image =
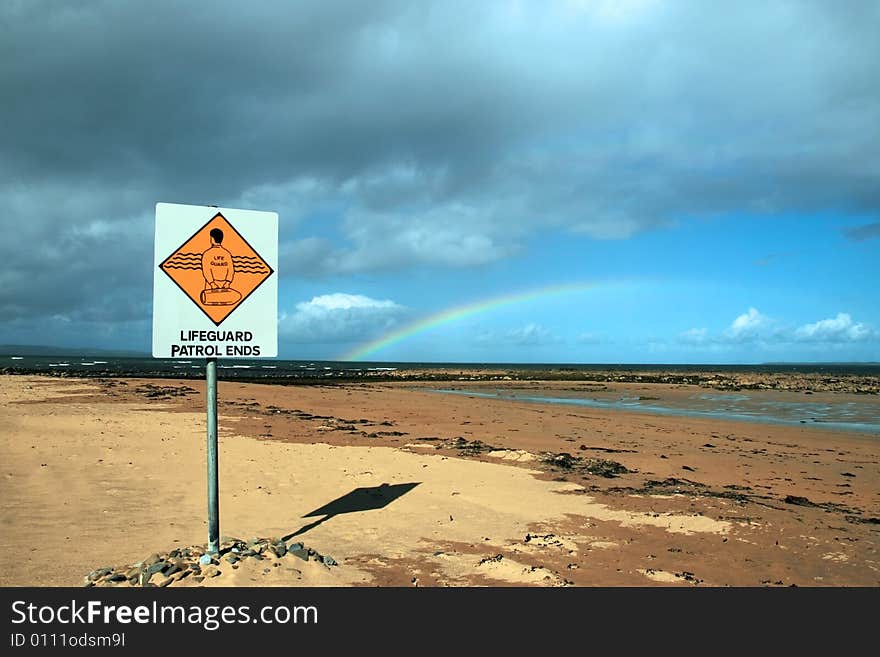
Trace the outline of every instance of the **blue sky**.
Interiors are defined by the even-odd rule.
[[[465,305],[564,284],[592,283],[592,288],[493,307],[411,335],[369,355],[377,360],[513,362],[739,362],[880,360],[880,311],[876,291],[880,245],[880,6],[873,2],[665,3],[648,0],[448,2],[267,2],[247,8],[239,3],[59,3],[3,3],[0,81],[9,100],[0,109],[5,135],[0,155],[4,240],[0,247],[0,343],[150,350],[153,214],[156,201],[276,211],[280,216],[279,344],[282,358],[334,359],[419,320]]]
[[[494,309],[425,331],[374,353],[377,359],[408,360],[527,362],[693,362],[728,363],[782,360],[869,360],[877,358],[878,304],[873,302],[875,282],[880,279],[876,242],[847,238],[845,229],[865,224],[857,218],[741,215],[678,223],[624,239],[599,241],[583,236],[544,234],[530,241],[521,254],[474,269],[444,270],[428,268],[403,278],[395,274],[376,275],[349,287],[349,293],[398,303],[402,308],[382,311],[401,318],[393,327],[460,305],[567,282],[596,282],[595,289],[553,295]],[[317,281],[291,296],[319,298],[324,290]],[[732,328],[738,317],[745,315],[750,319],[739,331]],[[350,345],[347,340],[336,353],[344,353]],[[809,331],[810,326],[825,320],[832,320]]]

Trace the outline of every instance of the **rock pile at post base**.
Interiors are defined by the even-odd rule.
[[[176,548],[166,553],[153,553],[140,562],[119,567],[102,567],[94,570],[84,577],[84,587],[138,586],[143,587],[165,587],[187,578],[199,583],[219,575],[227,568],[237,569],[241,561],[250,560],[282,559],[287,558],[318,562],[328,567],[339,565],[330,555],[322,555],[298,541],[287,542],[279,538],[254,538],[248,541],[231,537],[222,537],[218,555],[208,554],[206,545]]]

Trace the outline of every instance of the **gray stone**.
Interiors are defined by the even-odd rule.
[[[106,575],[112,572],[112,568],[108,567],[103,567],[97,569],[93,571],[87,576],[89,580],[93,582]]]
[[[156,563],[162,561],[158,554],[154,553],[149,556],[143,561],[143,565],[148,567]]]
[[[288,553],[293,556],[297,557],[307,562],[309,557],[309,552],[304,548],[299,548],[292,550],[288,550]]]
[[[167,564],[163,561],[159,561],[150,565],[145,571],[149,576],[161,571],[165,568]]]
[[[199,564],[205,566],[209,565],[213,562],[212,561],[211,555],[207,554],[203,554],[199,559]]]
[[[334,566],[338,565],[338,562],[333,558],[331,556],[325,555],[323,558],[323,563],[328,566]]]
[[[273,551],[277,557],[284,557],[287,552],[287,547],[285,543],[279,542],[272,546]]]
[[[166,565],[166,567],[161,571],[164,576],[168,577],[181,570],[176,563],[171,563]]]
[[[288,551],[290,551],[299,550],[304,548],[304,544],[300,542],[292,542],[287,547]]]

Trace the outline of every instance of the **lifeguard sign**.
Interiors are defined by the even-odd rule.
[[[153,332],[152,356],[160,358],[205,358],[206,394],[208,554],[219,555],[219,482],[217,426],[217,358],[277,357],[277,263],[278,213],[159,203],[156,207]]]
[[[277,356],[277,261],[278,217],[277,213],[162,203],[156,205],[153,336],[152,355],[161,358],[245,358]]]

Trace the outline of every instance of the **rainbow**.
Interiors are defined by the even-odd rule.
[[[582,282],[559,284],[503,295],[450,308],[418,319],[406,325],[369,342],[360,345],[341,356],[340,360],[347,361],[364,360],[381,350],[422,332],[478,314],[483,313],[505,306],[526,302],[544,297],[582,292],[600,287],[606,288],[616,283],[606,282]]]

